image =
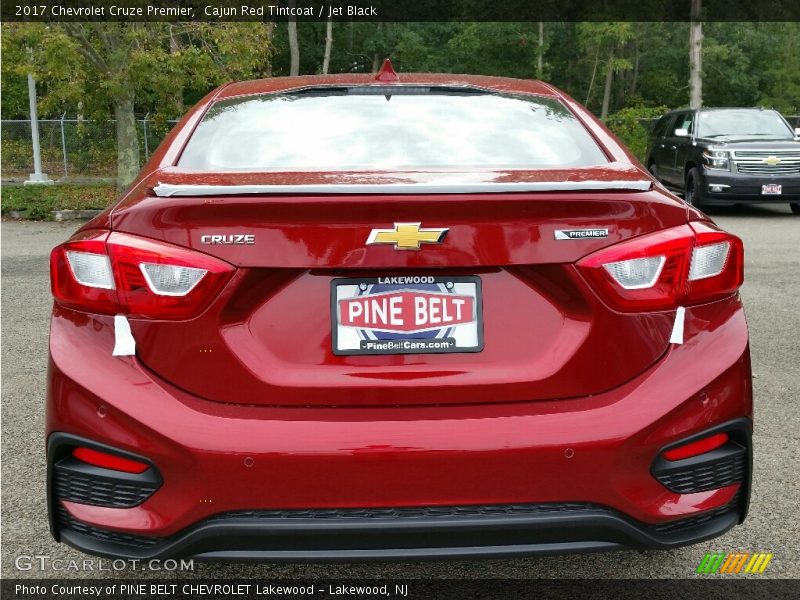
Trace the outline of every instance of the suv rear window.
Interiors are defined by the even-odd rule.
[[[498,94],[470,88],[436,88],[421,86],[308,89],[292,93],[252,96],[221,101],[213,104],[189,140],[178,166],[197,171],[342,171],[454,169],[525,169],[581,167],[608,163],[608,159],[575,116],[559,101],[538,96]]]

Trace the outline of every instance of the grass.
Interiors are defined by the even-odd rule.
[[[51,210],[62,210],[104,209],[116,199],[117,192],[113,185],[101,184],[56,184],[52,185],[3,185],[0,193],[2,214],[12,211],[27,212],[28,218],[39,220],[52,219]]]

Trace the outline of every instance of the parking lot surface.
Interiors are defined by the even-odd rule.
[[[748,520],[722,537],[698,545],[667,552],[623,552],[499,560],[330,564],[221,564],[195,563],[193,571],[180,573],[181,577],[342,578],[690,578],[706,552],[750,551],[775,553],[763,577],[800,578],[800,481],[798,477],[800,440],[800,217],[792,215],[786,206],[720,208],[711,213],[717,224],[745,240],[746,281],[742,291],[751,332],[756,417],[753,496]],[[48,327],[51,300],[48,275],[49,250],[70,235],[77,224],[6,221],[2,223],[2,577],[176,577],[175,573],[145,570],[96,571],[39,569],[20,570],[18,557],[46,555],[54,559],[83,561],[86,556],[49,538],[45,503],[44,406]]]

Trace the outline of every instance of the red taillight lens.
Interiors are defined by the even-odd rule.
[[[51,255],[51,274],[53,294],[58,303],[76,309],[105,314],[124,314],[136,317],[160,319],[185,319],[198,315],[213,300],[234,272],[234,268],[229,264],[210,256],[173,245],[121,233],[96,232],[68,242],[54,249]]]
[[[149,465],[145,463],[104,452],[84,447],[78,447],[73,450],[73,456],[77,459],[88,464],[100,467],[124,472],[137,474],[142,473],[148,469]]]
[[[676,447],[662,453],[662,456],[668,460],[673,461],[684,459],[703,454],[711,451],[724,445],[728,441],[729,437],[727,433],[718,433],[705,438]]]
[[[685,225],[638,237],[601,250],[579,261],[578,266],[605,300],[614,308],[624,311],[638,311],[668,309],[677,306],[684,289],[688,267],[689,256],[694,236],[689,225]]]
[[[742,285],[744,277],[744,254],[742,241],[738,238],[702,223],[693,223],[692,226],[696,233],[696,242],[693,252],[685,304],[697,304],[714,300],[733,293]]]
[[[119,283],[120,299],[128,314],[155,318],[174,319],[188,318],[200,313],[218,293],[231,276],[234,270],[231,265],[213,257],[183,248],[115,232],[109,236],[107,243],[113,269]]]
[[[578,267],[604,300],[614,309],[627,312],[673,309],[680,305],[698,304],[720,298],[735,292],[743,281],[743,253],[741,241],[736,237],[702,224],[680,226],[634,238],[596,252],[578,262]]]
[[[114,314],[120,312],[116,289],[105,242],[109,232],[101,231],[94,231],[56,247],[51,253],[51,289],[56,302],[67,307],[105,314]],[[74,268],[81,265],[94,268],[81,269],[76,275]],[[105,285],[110,282],[111,286]]]

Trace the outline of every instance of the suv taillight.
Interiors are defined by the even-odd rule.
[[[673,309],[681,305],[701,304],[733,294],[743,282],[743,247],[740,239],[704,223],[692,223],[633,238],[591,254],[578,262],[578,267],[604,300],[614,309],[627,312]]]
[[[199,315],[216,296],[234,272],[234,267],[214,257],[169,244],[116,232],[96,231],[86,233],[55,248],[51,254],[51,282],[53,295],[59,304],[83,311],[106,314],[124,314],[135,317],[159,319],[186,319]]]

